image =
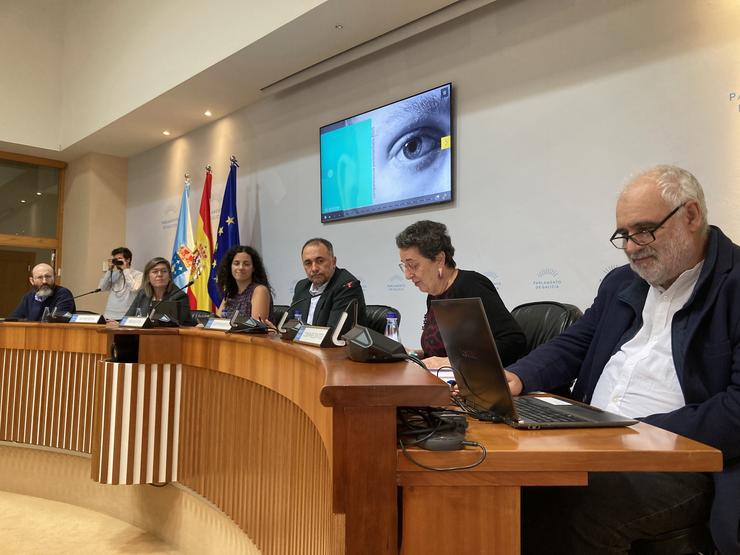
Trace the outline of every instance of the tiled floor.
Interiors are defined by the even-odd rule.
[[[0,491],[0,553],[19,554],[141,554],[174,555],[180,553],[149,533],[125,522],[91,510],[60,502]]]

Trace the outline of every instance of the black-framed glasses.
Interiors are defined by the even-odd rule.
[[[408,272],[413,274],[418,270],[419,266],[418,262],[402,262],[397,265],[401,271],[405,273]]]
[[[629,240],[639,246],[644,246],[656,241],[655,232],[663,226],[679,209],[683,207],[687,203],[682,203],[675,208],[661,221],[654,226],[650,227],[629,235],[621,234],[618,231],[613,234],[610,240],[614,247],[620,249],[625,249]]]

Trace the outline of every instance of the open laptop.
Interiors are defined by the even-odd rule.
[[[461,396],[484,419],[504,422],[515,428],[535,429],[546,428],[601,427],[628,426],[635,424],[636,420],[557,396],[525,396],[513,398],[510,392],[504,371],[482,303],[479,298],[432,300],[432,307],[453,371]]]

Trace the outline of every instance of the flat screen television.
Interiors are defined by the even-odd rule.
[[[451,82],[369,111],[320,127],[321,207],[321,221],[325,223],[350,218],[452,201]]]

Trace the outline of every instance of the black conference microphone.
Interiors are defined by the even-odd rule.
[[[277,330],[280,334],[281,338],[291,340],[293,339],[303,323],[293,318],[288,319],[291,312],[295,307],[303,302],[311,299],[321,294],[309,294],[293,302],[284,313],[277,325]]]
[[[388,362],[404,360],[412,360],[418,364],[419,362],[410,357],[402,344],[372,329],[357,323],[357,305],[355,305],[355,313],[354,326],[342,336],[347,347],[348,357],[352,360],[362,362]],[[346,318],[346,310],[338,326],[340,330]],[[357,301],[353,300],[350,304]]]
[[[353,298],[348,304],[340,316],[335,326],[331,341],[337,346],[343,346],[347,343],[342,339],[340,339],[340,335],[350,314],[350,308],[354,307],[352,325],[350,326],[350,330],[358,325],[358,317],[359,303],[357,299]]]
[[[356,325],[342,336],[346,342],[348,357],[352,360],[360,362],[390,362],[410,359],[403,345],[399,342],[389,338],[382,334],[365,326]]]
[[[269,328],[267,324],[259,320],[252,318],[247,318],[239,317],[239,311],[236,309],[230,320],[231,329],[226,332],[229,333],[241,333],[262,334],[267,333],[274,328]]]
[[[160,303],[171,300],[171,299],[177,292],[182,291],[192,286],[202,273],[202,268],[198,266],[195,276],[190,279],[187,283],[180,287],[178,287],[169,293],[164,296],[161,300],[156,302],[152,307],[150,314],[150,320],[156,309]]]
[[[73,297],[73,299],[77,299],[88,295],[97,293],[102,291],[102,289],[98,288],[95,289],[87,292]]]
[[[184,285],[173,290],[151,306],[151,309],[148,317],[150,321],[162,326],[179,326],[180,322],[164,313],[159,319],[155,320],[154,316],[159,305],[164,302],[171,300],[175,294],[186,289],[194,284],[199,274],[198,274]]]

